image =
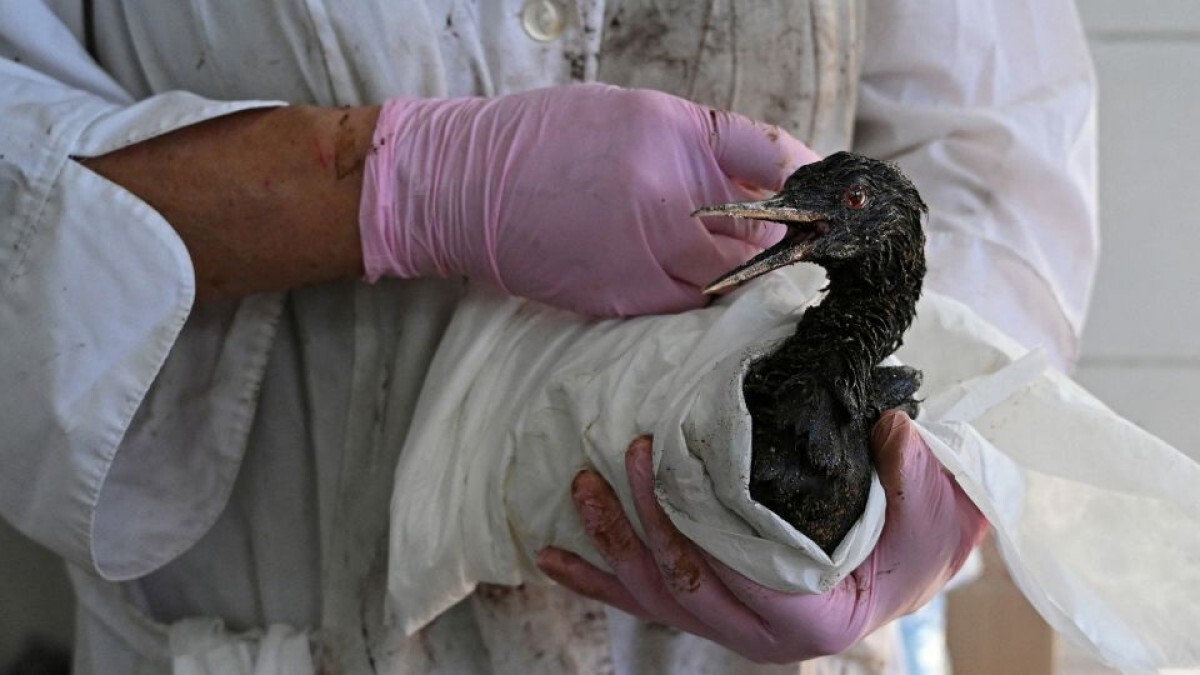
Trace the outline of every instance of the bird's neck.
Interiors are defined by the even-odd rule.
[[[901,338],[913,321],[925,271],[923,250],[910,241],[902,246],[885,247],[867,254],[850,263],[826,266],[829,282],[828,293],[821,303],[805,315],[804,320],[828,335],[840,335],[847,340],[844,347],[846,354],[855,356],[871,366],[876,365],[900,346]]]
[[[925,271],[924,238],[918,225],[909,231],[894,233],[869,252],[850,261],[814,261],[826,268],[829,282],[827,293],[820,304],[805,311],[792,334],[769,356],[757,361],[752,367],[743,388],[748,402],[759,399],[770,400],[806,389],[814,378],[835,387],[856,415],[867,410],[873,368],[900,346],[902,337],[914,318]]]
[[[804,313],[793,340],[825,355],[837,357],[851,371],[864,373],[878,364],[900,346],[902,337],[914,318],[925,270],[924,236],[918,227],[908,231],[897,232],[867,253],[852,260],[824,263],[829,281],[827,294],[820,304]]]

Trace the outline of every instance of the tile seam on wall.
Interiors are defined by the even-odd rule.
[[[1193,43],[1200,40],[1200,30],[1163,29],[1159,30],[1151,29],[1139,29],[1135,30],[1121,29],[1094,29],[1085,31],[1087,36],[1092,41],[1108,43],[1123,42]]]
[[[1081,357],[1076,368],[1193,368],[1200,367],[1200,357],[1188,356],[1114,356],[1091,355]]]

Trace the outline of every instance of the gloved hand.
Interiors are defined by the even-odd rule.
[[[626,455],[627,472],[647,541],[643,544],[630,525],[609,485],[595,471],[580,472],[571,489],[585,527],[614,573],[603,572],[572,553],[549,547],[538,554],[538,568],[562,585],[647,620],[668,624],[716,642],[754,661],[786,663],[840,652],[888,621],[919,608],[951,578],[986,531],[985,519],[933,456],[906,415],[895,411],[884,414],[873,431],[874,460],[887,496],[885,524],[876,548],[864,563],[828,593],[821,595],[786,594],[765,588],[740,575],[704,553],[674,527],[654,496],[649,439],[636,440]]]
[[[762,190],[777,190],[795,167],[818,159],[812,151],[780,129],[732,113],[715,111],[663,93],[598,85],[574,85],[498,97],[441,100],[395,99],[384,104],[377,123],[373,150],[366,163],[359,221],[367,278],[465,275],[490,281],[515,294],[590,315],[607,316],[677,311],[704,305],[701,287],[783,236],[780,226],[722,218],[692,219],[691,212],[699,206],[755,197]]]

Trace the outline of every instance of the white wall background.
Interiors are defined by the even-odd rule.
[[[1100,194],[1103,253],[1077,379],[1120,413],[1200,460],[1200,299],[1200,107],[1200,0],[1157,0],[1148,3],[1125,0],[1080,0],[1079,7],[1087,28],[1100,82]],[[21,541],[7,526],[0,522],[0,668],[7,663],[25,636],[37,633],[65,640],[70,636],[70,604],[61,567],[49,554]],[[1061,659],[1063,671],[1075,674],[1106,672],[1067,648]]]
[[[1077,379],[1115,410],[1200,460],[1200,323],[1200,172],[1200,3],[1193,0],[1158,0],[1151,2],[1080,0],[1079,7],[1087,28],[1100,83],[1100,188],[1102,256]]]

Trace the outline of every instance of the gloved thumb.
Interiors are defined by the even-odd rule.
[[[710,110],[710,136],[718,164],[728,178],[747,187],[778,191],[787,177],[799,166],[819,160],[819,156],[800,141],[779,127],[754,120],[733,112]]]
[[[884,529],[875,550],[880,563],[890,569],[888,604],[901,612],[911,611],[922,604],[957,571],[986,532],[987,521],[929,449],[913,421],[900,411],[888,411],[881,416],[872,433],[873,460],[887,496],[887,506]]]

